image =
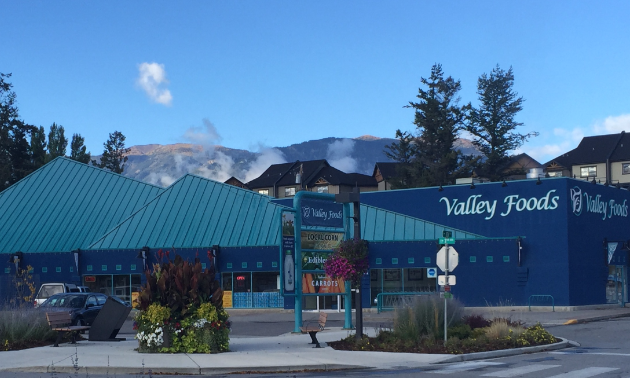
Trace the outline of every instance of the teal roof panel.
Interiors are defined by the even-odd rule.
[[[456,239],[472,239],[483,238],[483,236],[441,225],[368,205],[361,204],[360,208],[361,230],[361,237],[366,240],[371,241],[400,241],[423,240],[436,240],[443,236],[443,231],[448,230],[453,231]]]
[[[165,189],[145,183],[60,156],[0,193],[0,253],[25,252],[68,252],[77,248],[84,249],[115,225],[126,218]]]
[[[153,248],[191,248],[206,247],[217,244],[224,247],[267,246],[278,246],[280,241],[280,229],[276,215],[278,209],[284,207],[270,201],[270,197],[230,185],[189,174],[178,180],[144,206],[92,244],[88,249],[134,249],[146,246]]]

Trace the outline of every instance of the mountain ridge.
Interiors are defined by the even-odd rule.
[[[128,158],[123,175],[160,186],[168,186],[185,174],[191,173],[222,182],[233,176],[244,182],[248,182],[259,176],[271,165],[299,160],[303,161],[325,159],[334,167],[346,173],[361,173],[371,175],[376,162],[392,162],[383,152],[386,146],[398,141],[391,138],[382,138],[370,135],[363,135],[356,138],[341,138],[331,137],[297,143],[284,147],[264,148],[257,152],[231,148],[220,145],[204,145],[188,143],[133,145],[129,149]],[[467,154],[479,155],[479,151],[475,149],[471,141],[466,139],[457,139],[456,148]]]

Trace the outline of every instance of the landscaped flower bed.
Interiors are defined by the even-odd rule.
[[[376,337],[364,337],[358,341],[353,334],[339,341],[327,343],[333,348],[339,350],[420,353],[460,354],[552,344],[560,341],[538,324],[525,328],[522,323],[503,318],[486,319],[479,315],[463,316],[463,307],[455,300],[449,300],[447,313],[449,322],[447,332],[448,340],[444,344],[444,324],[443,301],[435,296],[419,298],[411,307],[397,310],[394,319],[394,327],[390,330],[381,330]]]
[[[174,260],[160,265],[156,264],[152,273],[147,273],[147,283],[139,297],[140,311],[135,320],[134,327],[138,332],[136,336],[139,343],[138,352],[159,353],[215,353],[229,351],[229,323],[227,312],[222,308],[222,291],[213,271],[209,269],[202,271],[201,264],[198,259],[191,263],[183,260],[179,255]],[[159,250],[158,256],[161,260],[163,256]]]

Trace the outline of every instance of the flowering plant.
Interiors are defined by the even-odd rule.
[[[334,279],[340,278],[346,281],[351,281],[354,287],[359,285],[363,276],[368,270],[368,244],[366,240],[353,239],[349,239],[342,242],[339,247],[334,250],[332,255],[328,258],[324,264],[324,268],[327,275]]]
[[[140,298],[140,312],[136,317],[134,327],[138,331],[137,336],[140,352],[160,353],[208,353],[225,352],[229,350],[229,336],[230,328],[229,315],[222,307],[222,290],[211,269],[203,271],[199,258],[193,263],[186,262],[176,254],[174,260],[155,265],[152,273],[147,272],[147,281]],[[165,256],[159,251],[158,257],[168,259],[168,252]]]

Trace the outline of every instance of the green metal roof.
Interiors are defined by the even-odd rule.
[[[112,228],[164,190],[158,187],[63,157],[58,157],[15,184],[0,193],[0,253],[25,252],[67,252],[78,248],[85,249],[99,237]]]
[[[366,240],[371,241],[400,241],[423,240],[434,240],[443,236],[443,231],[452,231],[455,239],[472,239],[483,238],[483,236],[475,234],[415,218],[368,205],[362,204],[360,208],[361,230],[361,237]]]
[[[170,186],[145,206],[93,244],[87,249],[133,249],[148,246],[152,248],[172,247],[177,248],[190,248],[207,247],[213,245],[228,246],[277,246],[280,241],[280,228],[276,212],[281,206],[270,201],[270,197],[230,185],[189,174],[181,178]]]

